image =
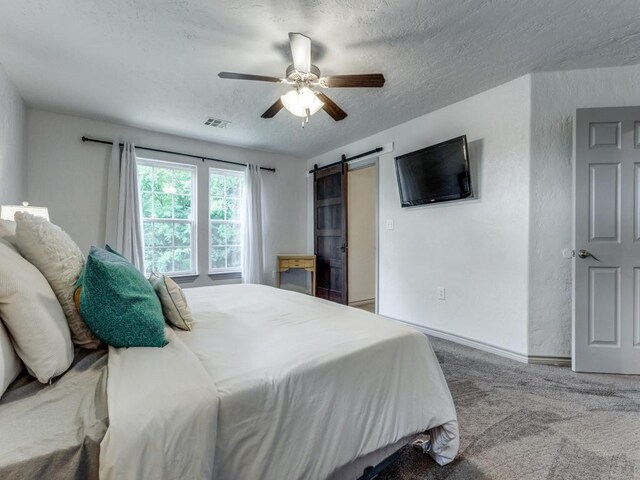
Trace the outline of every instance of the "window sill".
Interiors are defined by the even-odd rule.
[[[242,277],[242,273],[240,272],[221,272],[219,273],[209,273],[209,277],[213,280],[224,280],[241,279]]]
[[[208,275],[210,279],[215,281],[234,280],[238,280],[242,279],[242,272],[221,272],[219,273],[209,273]],[[183,275],[166,275],[179,284],[192,283],[202,276],[198,274],[185,274]]]
[[[183,275],[174,275],[176,276],[168,275],[168,276],[178,284],[183,283],[190,283],[195,281],[199,276],[198,274],[185,274]]]

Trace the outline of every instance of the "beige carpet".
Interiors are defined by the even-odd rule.
[[[379,475],[376,480],[400,479],[405,480],[441,479],[470,480],[496,479],[565,480],[640,479],[640,377],[574,373],[568,368],[523,364],[432,337],[432,344],[442,366],[456,405],[460,426],[461,444],[458,458],[450,465],[440,467],[427,456],[406,447],[397,462]]]

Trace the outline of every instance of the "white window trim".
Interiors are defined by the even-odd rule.
[[[212,222],[225,223],[238,223],[242,233],[242,219],[236,222],[224,220],[214,220],[210,219],[211,199],[210,182],[211,172],[217,172],[223,175],[232,176],[243,177],[244,172],[240,170],[230,169],[226,169],[215,167],[208,167],[208,174],[207,183],[209,190],[207,193],[207,198],[208,238],[208,244],[209,256],[207,260],[209,275],[241,274],[242,270],[242,258],[240,267],[236,268],[211,268],[211,251],[212,247],[211,240],[211,228]],[[240,246],[242,251],[242,235],[241,233]],[[242,203],[242,193],[240,197]]]
[[[151,166],[189,170],[193,172],[192,178],[191,209],[191,219],[142,218],[142,222],[146,221],[157,222],[180,223],[186,223],[191,224],[192,228],[191,235],[191,262],[193,269],[189,271],[170,272],[162,273],[172,277],[187,277],[199,275],[198,270],[198,251],[197,230],[198,224],[197,220],[198,216],[198,196],[197,192],[198,176],[198,170],[196,166],[190,164],[137,157],[137,166]]]

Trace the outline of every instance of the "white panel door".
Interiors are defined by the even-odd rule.
[[[575,136],[575,203],[574,234],[576,253],[573,266],[574,293],[573,338],[573,370],[583,372],[640,374],[640,137],[640,107],[578,109],[576,113]]]

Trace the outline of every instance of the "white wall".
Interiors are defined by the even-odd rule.
[[[348,241],[349,248],[348,263],[348,271],[349,303],[358,302],[375,298],[376,254],[376,225],[377,167],[373,165],[367,167],[354,170],[348,172]]]
[[[528,302],[528,276],[530,141],[530,76],[525,76],[488,91],[309,160],[308,167],[337,161],[341,154],[353,155],[390,142],[395,144],[393,152],[379,158],[379,312],[384,315],[469,338],[522,354],[527,354]],[[472,159],[476,164],[478,198],[462,202],[401,209],[393,161],[394,157],[462,134],[467,134]],[[436,286],[447,287],[446,301],[436,300]],[[394,219],[395,230],[384,230],[385,219]]]
[[[573,116],[576,108],[623,106],[640,106],[640,66],[623,67],[532,74],[531,170],[530,261],[529,351],[531,355],[571,356],[571,261],[563,258],[560,251],[572,245],[572,142]]]
[[[28,200],[27,196],[26,127],[27,116],[25,105],[18,91],[9,78],[0,64],[0,204],[19,204],[23,201]]]
[[[380,313],[534,356],[571,356],[571,262],[560,255],[564,248],[572,247],[572,207],[573,195],[572,150],[573,116],[576,108],[640,105],[640,65],[571,71],[535,73],[396,127],[309,160],[308,166],[336,161],[343,152],[350,156],[391,141],[396,144],[394,153],[380,157]],[[392,162],[394,156],[466,132],[470,141],[471,154],[479,160],[480,198],[465,205],[448,205],[417,208],[404,211],[400,209]],[[448,300],[440,303],[434,300],[434,284],[447,287]],[[390,232],[383,229],[385,218],[395,218],[396,229]],[[312,244],[310,223],[307,234]]]
[[[134,141],[136,144],[240,162],[250,162],[277,168],[276,174],[264,172],[264,208],[265,278],[275,286],[275,280],[271,278],[277,253],[304,253],[306,244],[306,214],[304,202],[291,200],[305,198],[305,162],[301,159],[201,141],[134,128],[116,124],[38,110],[28,109],[28,199],[34,204],[49,206],[51,220],[66,230],[85,252],[92,245],[104,244],[107,164],[111,150],[111,146],[80,142],[83,135],[110,140],[114,139]],[[203,165],[201,161],[139,150],[138,155],[151,158]],[[211,284],[204,266],[200,264],[200,277],[195,285]],[[206,242],[207,234],[203,228],[199,239]],[[220,163],[206,162],[207,166],[226,166]]]

